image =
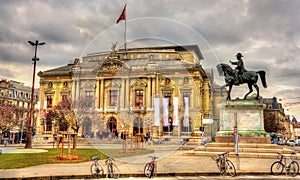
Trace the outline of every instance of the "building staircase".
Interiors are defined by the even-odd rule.
[[[278,158],[278,156],[277,152],[287,155],[291,155],[289,154],[295,150],[293,150],[279,145],[273,144],[267,144],[245,143],[239,143],[238,146],[239,157],[242,158],[274,158],[274,159]],[[204,146],[199,146],[191,150],[184,152],[184,155],[189,156],[213,156],[229,151],[229,157],[235,157],[235,148],[234,143],[223,143],[211,142],[213,143],[209,143]],[[300,154],[296,154],[296,158],[300,160]]]

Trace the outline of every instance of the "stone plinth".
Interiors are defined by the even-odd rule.
[[[264,129],[264,122],[263,113],[264,105],[258,100],[231,100],[223,103],[219,105],[220,111],[220,129],[217,133],[215,138],[216,142],[234,142],[234,127],[237,126],[238,140],[242,143],[270,143],[270,137],[268,133]]]

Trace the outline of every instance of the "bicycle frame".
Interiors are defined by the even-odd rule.
[[[113,163],[114,159],[112,158],[108,158],[105,162],[105,163],[107,166],[107,177],[112,178],[119,178],[119,176],[120,176],[118,167]]]
[[[156,159],[156,157],[152,157],[152,160],[149,162],[154,165],[155,165]]]
[[[98,160],[99,160],[99,156],[94,156],[93,158],[92,156],[93,163],[91,165],[91,170],[90,168],[92,176],[95,177],[103,176],[104,172],[104,171],[102,167],[99,163]]]
[[[158,159],[157,157],[153,156],[148,156],[152,158],[150,162],[146,163],[145,167],[144,168],[144,173],[146,177],[151,178],[156,172],[156,167],[157,167],[156,163],[156,159]]]
[[[291,157],[285,156],[282,154],[278,152],[277,152],[279,156],[280,154],[280,160],[279,160],[283,165],[286,170],[288,168],[286,167],[290,167],[289,166],[293,160],[294,160],[292,156]],[[286,162],[289,161],[289,163]]]
[[[236,175],[236,171],[234,165],[227,157],[229,153],[227,150],[227,152],[220,154],[219,153],[217,157],[210,157],[215,161],[216,161],[217,166],[220,171],[220,175],[224,175],[229,174],[230,176],[234,176]]]
[[[290,156],[286,156],[278,152],[277,153],[280,157],[278,161],[273,162],[270,169],[271,169],[271,173],[274,175],[281,175],[284,169],[286,172],[286,174],[288,174],[292,176],[296,176],[298,174],[299,170],[299,165],[296,160],[295,162],[294,155],[297,153],[293,152],[292,152]]]

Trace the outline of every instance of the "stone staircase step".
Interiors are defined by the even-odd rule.
[[[287,155],[291,155],[290,154],[293,150],[283,147],[279,145],[271,144],[267,144],[245,143],[239,143],[238,145],[239,157],[254,158],[278,158],[278,156],[277,152]],[[225,152],[228,151],[230,152],[230,156],[235,157],[235,150],[234,143],[217,143],[213,142],[213,143],[206,144],[205,146],[198,146],[191,150],[184,152],[184,155],[191,156],[214,156]],[[300,154],[296,155],[297,159],[300,159]]]
[[[241,152],[240,154],[239,152],[239,157],[242,158],[268,158],[277,159],[278,157],[277,153],[245,153]],[[208,156],[206,157],[217,156],[219,154],[224,153],[222,152],[215,152],[199,151],[195,152],[191,150],[192,151],[188,151],[184,152],[184,155],[189,156]],[[229,157],[230,158],[235,158],[236,156],[234,152],[230,152]],[[296,158],[298,160],[300,159],[300,155],[297,155]],[[288,157],[289,153],[288,153],[284,155],[287,155]]]
[[[278,153],[276,152],[284,153],[291,152],[291,150],[287,149],[283,149],[275,148],[277,149],[260,148],[242,148],[240,147],[238,148],[239,152],[247,152],[266,153]],[[224,152],[228,151],[232,152],[236,149],[233,147],[205,147],[204,151],[215,152]],[[198,147],[193,150],[197,151],[203,151],[203,149]]]
[[[264,144],[248,143],[249,144],[245,143],[239,143],[239,148],[266,148],[281,149],[282,147],[278,145],[272,144]],[[214,143],[216,142],[207,144],[207,147],[234,147],[234,143]]]
[[[239,152],[239,157],[242,158],[268,158],[275,159],[279,158],[278,154],[276,153],[264,153],[246,152]],[[183,153],[186,156],[205,156],[207,157],[216,156],[219,154],[224,153],[223,151],[221,152],[216,152],[200,151],[196,151],[190,150]],[[234,152],[230,151],[229,156],[229,158],[235,158],[236,156]],[[295,158],[296,160],[300,160],[300,154],[298,155],[296,155]],[[290,153],[286,152],[282,154],[284,154],[289,157]]]

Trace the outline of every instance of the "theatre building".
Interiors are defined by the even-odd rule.
[[[71,98],[74,102],[80,99],[93,99],[89,109],[85,113],[79,122],[80,128],[79,133],[87,136],[92,135],[101,130],[111,132],[126,132],[130,135],[144,134],[149,131],[154,137],[171,136],[181,136],[197,132],[202,124],[202,119],[207,118],[212,118],[211,109],[212,99],[212,79],[202,67],[201,62],[204,59],[198,46],[196,45],[189,45],[185,46],[172,46],[154,47],[122,49],[118,50],[113,47],[111,51],[88,54],[81,59],[77,59],[72,63],[65,66],[37,73],[40,78],[40,99],[41,105],[40,109],[46,109],[47,111],[60,101],[67,97]],[[39,123],[39,133],[53,133],[59,131],[54,120],[46,122],[45,118],[40,118]],[[79,111],[78,107],[74,106],[75,112]]]

